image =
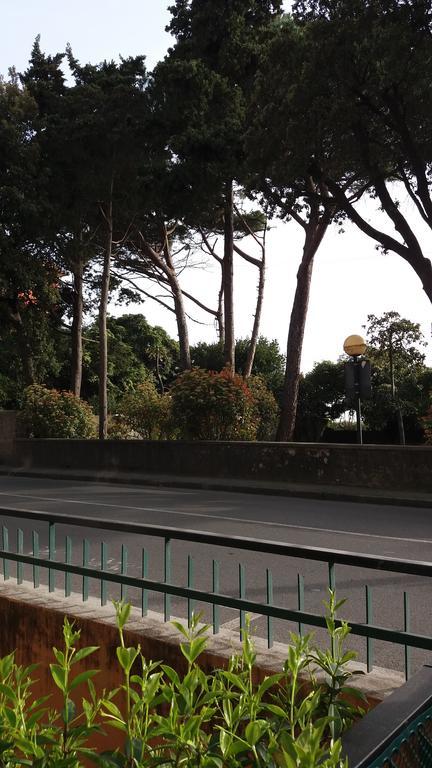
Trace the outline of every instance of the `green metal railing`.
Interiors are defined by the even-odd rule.
[[[342,737],[342,747],[343,755],[348,761],[350,768],[431,768],[432,764],[432,666],[424,665],[405,684],[399,687],[388,697],[356,722]]]
[[[269,648],[273,645],[273,625],[275,619],[295,622],[301,635],[306,627],[326,627],[325,616],[305,610],[304,581],[302,574],[297,575],[297,609],[274,605],[272,571],[266,568],[265,601],[259,602],[246,598],[245,567],[240,564],[238,570],[238,597],[221,593],[220,561],[211,559],[211,591],[196,588],[195,559],[188,553],[186,585],[172,583],[172,542],[179,541],[241,551],[326,563],[328,567],[328,587],[336,589],[336,570],[339,565],[424,577],[432,577],[432,563],[400,559],[241,537],[151,525],[15,509],[0,508],[0,515],[2,519],[0,561],[3,565],[3,576],[5,581],[11,577],[11,564],[16,563],[16,582],[23,583],[24,565],[31,566],[33,584],[36,589],[41,585],[41,568],[48,571],[48,590],[53,592],[62,573],[64,596],[71,596],[73,575],[80,577],[83,602],[89,598],[89,580],[98,580],[100,584],[100,604],[106,605],[108,597],[107,584],[119,584],[121,597],[126,598],[128,587],[140,589],[141,612],[144,617],[148,610],[150,592],[162,594],[164,621],[171,619],[171,598],[184,598],[187,602],[187,615],[190,621],[195,604],[200,603],[211,605],[211,620],[214,634],[218,633],[221,627],[220,608],[225,607],[238,611],[240,637],[245,625],[245,613],[257,614],[266,618],[267,643]],[[57,560],[58,537],[57,530],[59,525],[72,529],[77,527],[129,535],[156,537],[162,541],[163,576],[162,580],[149,579],[149,553],[146,548],[141,548],[140,576],[132,576],[129,572],[129,552],[125,544],[121,545],[119,573],[110,570],[108,544],[101,540],[98,567],[90,566],[90,542],[85,537],[80,543],[80,565],[72,561],[73,540],[69,534],[64,538],[64,561]],[[352,633],[366,639],[367,671],[373,668],[374,640],[385,641],[402,646],[405,650],[405,672],[407,679],[410,674],[410,648],[432,651],[432,637],[411,632],[408,595],[404,592],[404,614],[403,629],[398,630],[380,626],[373,623],[373,595],[371,586],[365,586],[365,622],[349,622]],[[16,547],[11,546],[10,528],[3,518],[27,520],[34,524],[47,526],[47,557],[41,557],[40,534],[35,529],[31,531],[31,554],[24,554],[24,527],[16,530]]]
[[[432,764],[432,706],[416,718],[389,744],[381,755],[372,762],[368,764],[367,768],[430,768]]]

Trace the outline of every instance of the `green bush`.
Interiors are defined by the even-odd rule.
[[[253,395],[240,375],[231,376],[227,369],[220,372],[207,371],[197,368],[182,374],[178,377],[171,389],[173,418],[182,438],[196,440],[254,440],[257,432],[257,423]]]
[[[350,627],[344,622],[336,628],[335,616],[339,605],[331,592],[327,622],[331,649],[325,651],[312,648],[311,638],[292,635],[284,670],[255,685],[253,670],[256,658],[249,631],[244,633],[241,655],[232,656],[227,669],[216,669],[207,675],[196,663],[206,646],[206,628],[193,615],[190,629],[173,621],[184,637],[181,650],[186,660],[186,671],[182,676],[168,665],[145,660],[140,648],[126,647],[123,631],[130,613],[130,605],[115,603],[120,640],[116,655],[124,677],[121,687],[98,696],[93,681],[99,670],[77,671],[76,663],[94,653],[95,647],[76,649],[80,634],[65,618],[63,650],[53,649],[55,660],[50,666],[53,682],[61,692],[63,704],[60,712],[48,709],[46,697],[34,700],[32,694],[34,665],[26,668],[16,665],[13,652],[0,660],[0,766],[10,768],[14,765],[27,765],[42,768],[79,768],[90,759],[103,768],[238,768],[244,766],[250,768],[348,768],[341,756],[340,734],[363,712],[364,697],[346,684],[350,676],[345,663],[355,655],[343,649]],[[91,746],[92,736],[102,731],[104,725],[112,726],[122,734],[124,749],[98,754]],[[317,669],[324,672],[327,682],[318,682],[314,674]],[[347,694],[351,700],[358,698],[358,706],[348,703]],[[81,707],[74,703],[81,691]]]
[[[273,394],[268,388],[264,379],[260,376],[251,376],[247,381],[248,386],[252,394],[253,400],[253,417],[257,427],[256,440],[274,440],[276,432],[280,411],[278,404]]]
[[[49,389],[41,385],[31,385],[24,390],[23,405],[21,413],[21,418],[29,436],[35,438],[89,438],[95,436],[96,423],[94,414],[88,404],[70,392]]]
[[[152,440],[165,439],[171,436],[173,431],[172,427],[171,400],[170,396],[166,394],[160,395],[157,391],[155,386],[151,380],[146,380],[137,386],[135,390],[126,394],[122,399],[119,408],[123,421],[129,429],[132,435]]]
[[[426,444],[431,445],[432,443],[432,406],[430,406],[426,413],[422,418],[421,421],[424,432],[424,438]]]

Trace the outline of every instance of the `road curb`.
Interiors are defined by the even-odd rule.
[[[369,489],[341,487],[332,489],[327,486],[315,486],[272,484],[260,484],[239,480],[221,480],[210,478],[173,477],[161,475],[148,476],[136,474],[113,472],[87,472],[71,470],[31,470],[19,468],[0,467],[0,476],[26,477],[110,483],[186,489],[196,489],[260,495],[279,496],[360,503],[425,508],[432,508],[432,498],[401,495],[385,495],[381,492],[373,493]]]

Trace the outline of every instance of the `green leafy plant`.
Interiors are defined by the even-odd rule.
[[[432,442],[432,406],[430,406],[427,411],[425,415],[422,419],[422,423],[424,431],[425,437],[425,442],[430,445]]]
[[[250,376],[247,382],[253,398],[253,407],[254,419],[257,425],[256,440],[274,440],[280,411],[278,404],[274,395],[267,386],[263,376]]]
[[[171,408],[171,397],[167,394],[159,394],[153,382],[149,379],[139,384],[134,391],[126,393],[120,403],[119,408],[124,422],[132,433],[146,439],[154,440],[172,438],[173,430]]]
[[[92,680],[99,670],[91,669],[74,674],[73,666],[96,651],[96,647],[85,647],[77,650],[76,645],[81,633],[74,630],[73,625],[65,618],[63,627],[64,645],[63,650],[53,649],[55,660],[50,666],[53,681],[61,692],[63,700],[61,712],[50,710],[45,706],[50,696],[33,699],[31,693],[33,681],[31,677],[38,665],[25,667],[16,665],[13,653],[0,660],[0,765],[4,768],[14,765],[32,765],[41,768],[76,768],[82,765],[81,758],[95,756],[94,750],[86,746],[89,739],[94,733],[100,731],[100,726],[95,722],[100,706]],[[79,710],[72,695],[82,685],[87,685],[89,699],[83,698]]]
[[[93,682],[97,669],[74,672],[77,664],[95,652],[97,647],[76,648],[81,634],[68,620],[64,621],[62,650],[53,648],[55,660],[50,666],[51,676],[63,699],[61,711],[48,710],[46,697],[33,700],[31,690],[34,667],[17,667],[12,653],[0,660],[0,768],[23,765],[41,768],[78,768],[90,759],[102,768],[264,768],[348,768],[341,756],[340,734],[362,711],[361,707],[346,702],[346,695],[352,701],[356,692],[346,685],[349,675],[346,665],[354,656],[343,649],[350,629],[345,621],[339,625],[336,616],[341,604],[331,591],[327,607],[327,626],[330,642],[328,651],[314,648],[311,635],[302,637],[292,634],[286,662],[282,671],[256,683],[254,674],[256,655],[248,622],[243,636],[241,653],[232,656],[226,669],[216,669],[207,674],[199,665],[199,659],[206,646],[208,626],[201,623],[197,615],[192,616],[189,627],[173,622],[183,637],[180,647],[186,663],[183,675],[167,664],[145,660],[139,647],[128,647],[124,632],[132,608],[122,601],[114,603],[120,642],[116,652],[123,679],[119,688],[97,695]],[[93,736],[108,725],[118,730],[123,747],[100,754],[91,746]],[[76,693],[83,685],[87,692],[79,707],[76,701]],[[317,668],[326,674],[325,681],[317,679]]]
[[[364,714],[364,708],[367,702],[362,692],[346,684],[354,672],[348,670],[347,664],[356,658],[355,652],[345,649],[346,640],[350,632],[350,628],[347,622],[342,620],[340,626],[337,625],[336,618],[338,611],[346,600],[337,601],[334,592],[330,590],[329,601],[325,603],[327,611],[326,620],[327,629],[330,640],[330,647],[325,650],[315,647],[311,654],[311,659],[325,676],[325,680],[321,688],[320,707],[323,714],[328,713],[331,719],[331,734],[333,738],[338,736],[349,727],[360,714]]]

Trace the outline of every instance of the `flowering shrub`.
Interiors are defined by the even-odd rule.
[[[126,394],[119,405],[123,422],[129,429],[132,436],[139,436],[145,439],[156,440],[171,437],[173,432],[171,414],[171,399],[169,395],[160,395],[152,381],[147,380],[138,385],[134,391]]]
[[[121,413],[108,414],[107,433],[109,439],[118,440],[130,439],[136,437],[136,436],[130,426],[126,421]]]
[[[251,391],[240,375],[232,376],[227,369],[217,373],[198,369],[194,369],[180,375],[171,388],[173,419],[180,431],[181,437],[185,439],[210,440],[255,440],[257,429],[256,413],[254,411],[254,401]]]
[[[41,385],[31,385],[24,390],[23,403],[21,417],[29,437],[36,438],[89,438],[95,436],[95,417],[89,405],[71,392],[49,389]]]

